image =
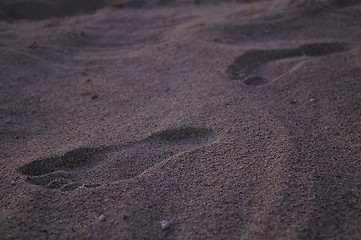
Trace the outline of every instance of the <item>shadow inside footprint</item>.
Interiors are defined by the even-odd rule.
[[[46,188],[52,189],[56,189],[63,188],[64,191],[68,190],[72,190],[79,186],[71,172],[81,171],[81,169],[85,169],[94,166],[98,162],[103,160],[104,149],[98,148],[80,148],[75,150],[68,152],[64,155],[60,157],[55,157],[42,159],[31,162],[18,169],[20,173],[27,176],[27,180],[28,182],[36,185],[40,185]]]
[[[348,45],[344,43],[318,43],[314,44],[309,44],[303,45],[298,48],[291,49],[269,50],[254,50],[248,51],[236,59],[232,64],[227,67],[226,72],[229,79],[234,80],[243,80],[246,85],[258,86],[266,84],[270,81],[265,77],[259,75],[258,67],[259,68],[270,62],[284,59],[300,57],[318,57],[336,53],[341,52],[348,50]]]
[[[55,171],[85,167],[91,165],[95,164],[96,162],[101,160],[101,156],[96,156],[103,151],[101,149],[89,148],[81,148],[66,153],[64,156],[60,157],[48,158],[34,161],[18,169],[23,174],[29,176],[38,176],[47,174]]]
[[[63,191],[72,191],[80,186],[89,187],[96,187],[102,184],[120,180],[129,179],[135,177],[151,168],[160,162],[165,160],[174,155],[188,150],[193,149],[206,143],[212,138],[213,134],[211,130],[203,128],[187,128],[170,129],[154,133],[147,137],[139,141],[129,142],[119,146],[111,146],[99,148],[81,148],[68,152],[63,156],[41,159],[28,163],[17,170],[22,174],[26,176],[29,183],[42,186],[49,189],[59,189]]]

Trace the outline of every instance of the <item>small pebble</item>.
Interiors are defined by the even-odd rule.
[[[92,94],[91,99],[93,99],[93,100],[98,98],[98,96],[97,95],[93,95]]]
[[[38,42],[36,41],[35,41],[30,45],[27,47],[30,49],[34,49],[38,46]]]
[[[161,223],[162,230],[165,230],[169,228],[170,224],[170,222],[166,220],[162,220]]]
[[[314,102],[315,100],[316,99],[312,98],[311,97],[310,102]]]
[[[85,91],[80,94],[82,96],[86,96],[91,95],[91,92],[89,91]]]
[[[297,103],[296,102],[295,100],[291,100],[290,102],[289,100],[289,104],[293,105]]]
[[[110,5],[114,8],[123,8],[124,6],[124,4],[119,2],[114,2]]]
[[[102,222],[104,222],[106,220],[106,216],[102,215],[99,216],[99,221]]]
[[[4,122],[5,124],[9,124],[12,123],[10,119],[5,119]]]

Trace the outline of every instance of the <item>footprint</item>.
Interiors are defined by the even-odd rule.
[[[72,190],[81,185],[76,182],[76,177],[70,172],[80,171],[95,166],[98,162],[103,160],[105,149],[99,148],[81,148],[71,151],[60,157],[47,158],[34,161],[18,169],[20,173],[27,176],[27,181],[33,184],[42,186],[49,189],[60,189],[64,190],[70,189]]]
[[[348,50],[348,45],[344,43],[339,43],[336,42],[332,43],[321,43],[301,45],[300,47],[291,49],[269,50],[252,50],[245,53],[236,59],[232,64],[227,67],[226,72],[230,80],[242,80],[246,85],[257,86],[266,84],[270,81],[263,75],[276,75],[272,78],[276,78],[280,76],[291,69],[297,62],[302,61],[304,57],[318,57],[332,54]],[[267,70],[267,65],[273,63],[270,71]],[[278,68],[280,72],[276,72]]]
[[[189,150],[194,149],[209,142],[212,138],[214,134],[211,130],[204,128],[194,128],[188,127],[186,128],[171,129],[154,133],[148,137],[139,141],[131,142],[118,146],[110,146],[99,148],[81,148],[68,152],[62,156],[36,160],[23,166],[18,169],[20,173],[26,176],[29,183],[42,186],[49,189],[58,189],[62,191],[72,191],[80,186],[87,187],[96,187],[102,184],[108,183],[119,180],[131,179],[141,174],[151,168],[158,163],[165,160],[174,155]]]

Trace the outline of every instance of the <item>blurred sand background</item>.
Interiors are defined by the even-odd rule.
[[[118,2],[103,0],[32,0],[0,0],[0,239],[361,239],[361,143],[360,139],[361,93],[361,1],[320,1],[307,7],[303,1],[285,0],[232,1],[228,0],[138,0]],[[161,220],[170,222],[168,229],[162,229]],[[106,216],[105,221],[98,220],[101,215]]]

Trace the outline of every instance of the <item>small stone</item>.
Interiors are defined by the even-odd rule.
[[[85,91],[80,94],[82,96],[86,96],[91,95],[91,92],[89,91]]]
[[[297,103],[295,100],[291,100],[290,102],[289,100],[289,104],[293,105]]]
[[[114,8],[123,8],[124,6],[124,4],[119,2],[114,2],[110,5]]]
[[[92,99],[94,100],[98,98],[98,96],[96,95],[92,95],[91,98]]]
[[[162,230],[165,230],[169,228],[170,226],[170,222],[166,220],[162,220],[161,223]]]
[[[34,49],[38,46],[38,42],[36,41],[35,41],[30,45],[27,47],[30,49]]]
[[[314,102],[315,100],[316,99],[312,98],[311,97],[310,102]]]
[[[124,220],[128,219],[128,216],[129,215],[125,214],[122,216]]]
[[[6,124],[11,124],[12,123],[10,119],[5,119],[4,122]]]
[[[106,220],[106,216],[102,215],[99,216],[99,221],[102,222],[104,222]]]

